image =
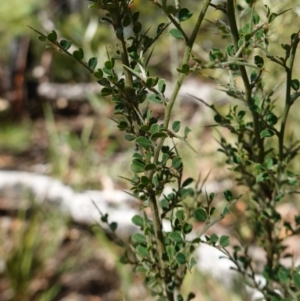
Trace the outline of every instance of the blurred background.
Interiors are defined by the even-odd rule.
[[[129,189],[128,184],[117,176],[127,176],[133,146],[125,141],[112,120],[113,108],[108,98],[100,96],[100,87],[84,69],[73,61],[50,49],[46,49],[27,25],[46,33],[55,29],[59,36],[73,41],[74,47],[82,47],[87,57],[96,56],[100,67],[106,59],[106,49],[111,50],[115,45],[111,28],[100,22],[101,12],[88,9],[88,1],[80,0],[0,0],[0,171],[3,181],[0,185],[0,301],[45,301],[56,300],[73,301],[154,300],[147,294],[140,277],[129,273],[130,267],[120,265],[118,259],[122,252],[100,228],[77,223],[53,207],[35,205],[35,194],[25,188],[20,195],[18,183],[13,181],[13,189],[8,189],[4,184],[6,171],[25,171],[29,174],[40,174],[58,180],[78,193],[87,190],[102,190]],[[215,138],[219,137],[210,126],[214,115],[188,94],[192,94],[225,108],[229,98],[216,89],[216,84],[203,74],[188,78],[181,94],[174,115],[193,130],[190,137],[190,142],[198,153],[194,153],[179,143],[183,158],[187,158],[185,174],[196,178],[200,175],[204,179],[209,172],[208,190],[219,192],[233,187],[233,179],[223,162],[224,158],[216,152],[218,145]],[[191,287],[197,291],[197,300],[213,301],[224,300],[250,300],[240,280],[236,278],[229,288],[209,275],[209,270],[200,272],[195,270],[195,275],[188,277],[184,287],[186,291]],[[167,80],[169,92],[183,51],[183,44],[165,35],[156,45],[149,70]],[[294,11],[277,19],[270,40],[276,42],[287,43],[291,33],[298,31],[300,0],[273,4],[274,12],[290,6]],[[225,43],[216,32],[215,20],[224,16],[211,8],[195,45],[195,54],[205,61],[211,47],[222,47]],[[140,10],[144,28],[154,33],[153,17],[156,24],[166,21],[163,15],[146,0],[135,0],[133,10]],[[235,228],[243,226],[245,233],[251,232],[246,225],[242,226],[239,215],[245,208],[242,203],[237,205],[237,216],[226,219],[220,226],[222,231],[233,233]],[[271,86],[285,79],[276,66],[268,65],[268,71],[274,75],[267,84]],[[291,132],[298,128],[298,103],[291,117],[289,128]],[[183,25],[189,33],[194,17]],[[222,78],[223,74],[219,71],[206,74]],[[280,54],[281,50],[270,45],[270,50]],[[158,106],[155,111],[158,117],[163,113]],[[189,10],[198,5],[191,0]],[[283,90],[279,88],[278,93],[279,101]],[[295,79],[299,74],[300,70],[296,69]],[[295,170],[300,170],[296,163]]]

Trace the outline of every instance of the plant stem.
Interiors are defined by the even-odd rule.
[[[244,84],[245,90],[246,102],[252,114],[253,118],[254,129],[255,139],[259,149],[259,154],[257,159],[259,163],[263,163],[265,153],[263,140],[260,136],[259,114],[252,109],[253,104],[252,97],[252,87],[249,81],[247,71],[245,66],[239,64],[240,73]],[[240,38],[236,22],[235,11],[235,7],[234,0],[227,0],[227,14],[232,38],[236,53],[239,49],[238,43]],[[243,53],[240,51],[239,57],[243,58]]]
[[[198,18],[192,33],[186,44],[183,58],[182,65],[187,64],[189,61],[194,43],[208,8],[210,4],[211,0],[205,0],[203,4],[202,8],[198,16]],[[178,95],[181,87],[187,74],[181,73],[176,83],[169,101],[167,105],[165,110],[164,127],[168,128],[171,116],[172,110]],[[156,148],[154,156],[154,162],[157,162],[160,152],[162,146],[164,142],[165,138],[161,138]]]
[[[286,89],[285,104],[284,111],[279,134],[279,159],[281,163],[284,155],[283,150],[284,152],[284,136],[286,124],[290,108],[291,107],[293,103],[291,100],[291,91],[292,75],[294,63],[296,52],[299,42],[299,32],[298,32],[295,37],[292,43],[292,46],[291,53],[289,61],[289,65],[285,67],[286,71]]]
[[[171,281],[168,269],[165,264],[163,257],[165,253],[164,237],[163,232],[161,218],[159,214],[158,208],[157,199],[154,192],[151,187],[150,192],[149,204],[151,211],[153,219],[153,223],[157,242],[158,246],[158,254],[160,261],[161,275],[165,281],[165,286]],[[212,0],[205,0],[192,33],[186,44],[183,59],[181,64],[187,64],[190,58],[192,49],[199,30],[202,23],[207,10],[211,1]],[[165,128],[168,128],[171,116],[172,110],[176,100],[181,87],[185,78],[186,74],[181,73],[176,83],[172,94],[170,100],[166,106],[165,112],[164,125]],[[153,163],[157,163],[158,161],[159,155],[165,139],[160,139],[154,153]],[[170,291],[165,287],[166,294],[169,301],[174,301],[174,293]],[[147,175],[151,182],[154,175],[154,170]]]

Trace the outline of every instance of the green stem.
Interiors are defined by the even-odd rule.
[[[190,58],[193,46],[201,25],[203,21],[208,8],[210,4],[211,0],[205,0],[203,4],[202,8],[198,16],[198,18],[192,33],[186,44],[183,58],[182,65],[187,64]],[[181,87],[187,74],[181,73],[175,85],[173,92],[165,110],[164,127],[168,128],[171,116],[172,110],[178,95]],[[157,162],[159,157],[160,151],[165,139],[161,138],[156,148],[154,156],[154,162]],[[154,173],[150,174],[152,179],[153,174]]]
[[[249,81],[247,71],[245,66],[239,64],[239,70],[244,84],[245,90],[245,99],[248,106],[252,114],[254,127],[255,139],[258,145],[259,151],[258,162],[261,163],[263,162],[265,153],[263,140],[260,136],[259,115],[258,113],[253,111],[251,107],[252,107],[253,103],[252,98],[252,87]],[[238,43],[240,38],[236,22],[235,11],[235,7],[234,0],[227,0],[227,14],[232,38],[236,52],[238,52],[239,48]],[[239,57],[243,58],[243,54],[241,51]]]
[[[281,126],[279,134],[279,158],[280,162],[282,162],[284,155],[284,139],[285,129],[289,112],[291,105],[292,107],[293,101],[291,101],[291,93],[292,75],[295,58],[297,49],[299,42],[299,31],[292,42],[292,47],[288,66],[286,66],[286,89],[285,104],[284,111],[282,119]]]
[[[164,238],[161,219],[158,208],[157,199],[152,188],[149,192],[149,205],[151,209],[153,219],[153,223],[157,242],[158,253],[160,260],[161,271],[161,275],[163,278],[166,286],[171,280],[169,271],[163,260],[163,255],[166,251],[163,236]],[[193,46],[201,25],[203,21],[211,0],[205,0],[192,33],[186,44],[183,59],[181,64],[187,64],[190,58],[192,49]],[[185,78],[186,74],[180,74],[172,94],[170,100],[166,106],[165,112],[164,125],[165,128],[168,128],[171,116],[172,109],[174,105],[181,87]],[[154,152],[154,163],[158,163],[159,155],[165,139],[160,139],[156,148]],[[168,301],[174,301],[174,293],[170,292],[166,287],[165,289]],[[151,181],[154,175],[154,172],[151,172],[147,175]]]

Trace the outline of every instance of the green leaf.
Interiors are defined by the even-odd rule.
[[[108,87],[110,87],[110,83],[108,79],[104,78],[102,78],[100,79],[96,82],[103,86]]]
[[[101,96],[108,96],[112,94],[112,88],[108,87],[104,87],[101,91]]]
[[[132,235],[132,237],[133,241],[134,241],[141,244],[146,243],[146,238],[143,234],[139,233],[136,233]]]
[[[186,139],[188,135],[191,131],[191,129],[187,126],[186,126],[184,132],[184,136]]]
[[[184,234],[188,234],[192,231],[193,227],[191,224],[187,223],[185,223],[183,227],[183,230]]]
[[[207,214],[205,210],[201,208],[199,208],[194,211],[194,216],[197,221],[201,221],[202,222],[207,220]]]
[[[172,160],[172,166],[174,169],[178,169],[181,168],[182,164],[182,161],[180,157],[174,157]]]
[[[83,59],[84,55],[83,49],[82,48],[78,48],[80,49],[74,51],[73,53],[73,57],[77,60],[79,60],[79,61]]]
[[[183,221],[185,216],[184,213],[184,211],[182,210],[178,210],[176,213],[176,217],[177,217],[179,221]]]
[[[183,296],[179,294],[177,297],[177,301],[184,301],[184,300]]]
[[[43,36],[39,35],[37,39],[42,42],[47,42],[47,39]]]
[[[279,280],[282,284],[286,284],[287,283],[289,279],[289,275],[288,271],[284,268],[280,268],[278,273],[277,275],[279,279]]]
[[[197,296],[195,294],[191,292],[191,293],[188,294],[187,301],[189,301],[195,298]],[[193,258],[192,258],[192,259],[196,260]],[[196,262],[195,263],[196,265]]]
[[[266,15],[266,17],[269,17],[270,13],[270,7],[269,9],[268,5],[264,5],[265,9],[267,10]]]
[[[246,113],[246,112],[242,110],[243,111],[239,111],[237,115],[237,117],[241,120],[242,120]]]
[[[48,40],[52,42],[56,42],[57,38],[57,33],[53,30],[52,32],[47,35]]]
[[[172,128],[175,133],[176,133],[180,130],[181,122],[179,121],[174,121],[172,125]]]
[[[150,129],[150,133],[153,133],[151,134],[158,132],[159,132],[160,128],[160,126],[156,123],[155,123],[151,125]]]
[[[115,222],[113,222],[109,224],[109,226],[112,232],[113,231],[114,232],[117,228],[118,224]]]
[[[255,14],[252,16],[253,23],[256,25],[259,23],[260,19],[259,15]]]
[[[187,8],[183,8],[179,11],[178,16],[178,18],[180,22],[183,22],[191,18],[193,14],[194,13],[190,12]]]
[[[145,163],[140,160],[136,159],[135,158],[132,162],[132,163],[130,167],[132,171],[136,173],[140,173],[144,172],[145,168]]]
[[[155,103],[162,103],[162,102],[161,98],[157,95],[155,94],[151,94],[149,97],[149,101]]]
[[[88,67],[92,70],[94,70],[96,68],[97,64],[97,58],[95,57],[93,57],[89,59],[88,63]]]
[[[151,88],[152,87],[156,86],[156,85],[158,82],[158,77],[148,77],[146,80],[146,86]]]
[[[114,65],[114,60],[113,59],[109,61],[106,61],[104,64],[105,68],[109,70],[113,69]]]
[[[264,173],[260,173],[260,174],[256,176],[256,181],[257,183],[264,182],[267,178],[268,176]]]
[[[63,39],[63,40],[60,41],[60,44],[61,46],[64,50],[68,50],[72,45],[72,41]]]
[[[275,18],[279,15],[275,13],[273,13],[269,16],[268,21],[270,23],[275,20]]]
[[[257,67],[262,68],[264,64],[264,61],[262,57],[258,55],[257,54],[254,58],[254,62]]]
[[[174,241],[174,242],[178,242],[179,243],[183,241],[183,239],[180,233],[181,232],[175,231],[171,232],[169,235],[170,239]]]
[[[156,165],[152,163],[148,164],[145,166],[145,171],[154,170],[156,169]]]
[[[146,186],[147,186],[150,181],[148,177],[144,176],[142,176],[141,179],[140,178],[142,184]],[[145,168],[146,170],[146,167]]]
[[[265,165],[267,169],[271,169],[273,166],[273,159],[271,158],[267,158],[265,161]]]
[[[187,64],[183,64],[181,68],[177,68],[177,70],[178,72],[186,74],[189,73],[190,69],[189,65]]]
[[[158,88],[159,92],[163,94],[165,91],[166,87],[165,80],[161,79],[158,81]]]
[[[223,117],[221,115],[217,114],[214,116],[214,119],[217,124],[218,123],[222,123],[223,121]]]
[[[228,55],[233,57],[235,54],[235,48],[233,44],[231,44],[226,47],[226,52]]]
[[[269,129],[267,129],[263,130],[260,134],[260,138],[272,137],[274,134],[274,132],[273,131]]]
[[[135,226],[140,226],[140,227],[144,225],[144,220],[141,216],[137,215],[133,216],[132,219],[133,224],[137,225]]]
[[[140,13],[137,11],[138,12],[133,13],[132,17],[133,23],[136,23],[138,21]]]
[[[145,257],[147,257],[149,254],[149,252],[147,248],[141,245],[139,245],[136,247],[136,251],[140,256]]]
[[[232,191],[227,190],[223,192],[224,198],[225,196],[226,201],[231,202],[233,200],[233,196],[231,192]]]
[[[181,252],[180,252],[176,254],[176,261],[180,264],[184,264],[186,263],[186,259],[185,255]]]
[[[291,81],[291,85],[292,89],[296,91],[299,90],[299,85],[300,87],[299,80],[298,79],[294,79]]]
[[[136,139],[136,143],[143,148],[147,149],[152,147],[152,145],[151,141],[147,138],[143,136],[141,136]]]
[[[131,17],[130,19],[129,15],[125,15],[122,21],[123,28],[124,27],[126,27],[130,25],[131,23]]]
[[[185,187],[191,184],[194,180],[193,178],[188,178],[183,182],[182,187]]]
[[[100,69],[98,69],[95,73],[94,71],[94,76],[99,79],[101,79],[103,76],[103,71]]]
[[[92,9],[93,8],[99,9],[100,8],[98,4],[96,3],[92,3],[88,5],[88,8]]]
[[[293,280],[296,287],[300,288],[300,274],[299,273],[295,273],[293,276]]]
[[[157,132],[153,134],[152,134],[150,138],[152,139],[150,140],[155,140],[159,138],[166,138],[167,136],[167,134],[163,132]]]
[[[160,203],[161,208],[166,209],[170,208],[169,207],[169,203],[167,199],[162,199]]]
[[[227,247],[230,243],[229,237],[225,235],[222,235],[220,239],[220,244],[223,248]]]
[[[170,259],[174,259],[173,258],[176,252],[175,247],[172,245],[168,245],[166,248],[167,254]]]
[[[277,116],[272,113],[269,113],[266,118],[268,123],[271,125],[275,125],[276,124],[278,120]]]
[[[230,213],[230,211],[228,207],[226,206],[223,210],[222,215],[225,216],[229,213]]]
[[[214,234],[213,233],[210,237],[210,242],[213,244],[217,243],[219,239],[218,235]]]
[[[142,24],[140,22],[136,22],[133,27],[133,31],[136,35],[137,34],[141,31],[142,27]]]
[[[184,37],[181,31],[176,28],[172,28],[169,32],[169,34],[173,37],[177,39],[183,39]]]
[[[136,136],[132,134],[127,134],[124,136],[125,140],[130,141],[132,141],[136,139]]]

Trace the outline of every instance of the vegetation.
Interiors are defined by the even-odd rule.
[[[277,42],[272,38],[273,26],[287,14],[294,14],[289,9],[277,10],[258,1],[252,0],[239,1],[227,0],[225,4],[214,4],[209,0],[203,0],[198,5],[178,1],[154,0],[147,1],[155,8],[155,15],[163,16],[165,20],[150,29],[144,28],[141,21],[142,13],[133,8],[134,0],[92,0],[89,7],[100,11],[103,21],[111,27],[115,37],[115,43],[106,49],[107,60],[98,67],[98,58],[86,55],[82,47],[71,52],[72,41],[59,38],[56,30],[48,34],[32,29],[39,34],[38,38],[52,48],[76,61],[92,75],[102,87],[101,96],[110,98],[114,106],[114,121],[126,140],[132,144],[130,170],[122,177],[130,183],[132,194],[141,200],[140,214],[133,217],[132,222],[141,230],[131,236],[128,242],[117,241],[124,245],[124,254],[120,261],[132,264],[135,272],[142,274],[151,294],[158,300],[192,300],[195,296],[194,292],[181,289],[184,280],[197,261],[193,253],[200,244],[206,244],[219,250],[232,262],[237,273],[241,275],[244,284],[261,293],[261,298],[268,301],[289,300],[300,300],[300,267],[294,264],[293,254],[287,250],[286,240],[300,234],[300,214],[296,212],[288,219],[281,215],[278,208],[287,201],[297,200],[298,180],[295,164],[299,149],[299,141],[294,138],[290,125],[290,114],[297,102],[300,85],[295,69],[300,31],[290,32]],[[199,152],[189,138],[191,131],[196,129],[185,126],[176,109],[180,89],[188,77],[200,75],[215,80],[228,99],[228,104],[222,106],[201,98],[201,92],[193,97],[214,114],[211,125],[218,130],[219,151],[225,156],[227,166],[239,187],[234,190],[224,190],[222,200],[213,193],[205,193],[205,180],[195,179],[193,175],[187,175],[185,167],[188,163],[181,149],[183,144],[192,154]],[[172,94],[168,97],[166,80],[159,75],[151,65],[155,50],[154,45],[168,36],[173,37],[179,53]],[[242,227],[235,227],[235,238],[209,230],[229,215],[237,214],[236,205],[239,201],[246,210],[242,221],[250,232],[245,232]],[[219,11],[221,18],[209,21],[223,41],[207,50],[195,47],[197,39],[201,39],[205,18],[209,18],[211,10]],[[257,263],[250,249],[251,245],[261,249],[264,255],[263,263]],[[112,221],[104,214],[101,221],[107,222],[114,235],[118,221]],[[154,111],[158,106],[163,113],[163,121]],[[274,83],[273,73],[279,74],[283,84],[278,80]],[[57,137],[52,133],[52,140]]]

